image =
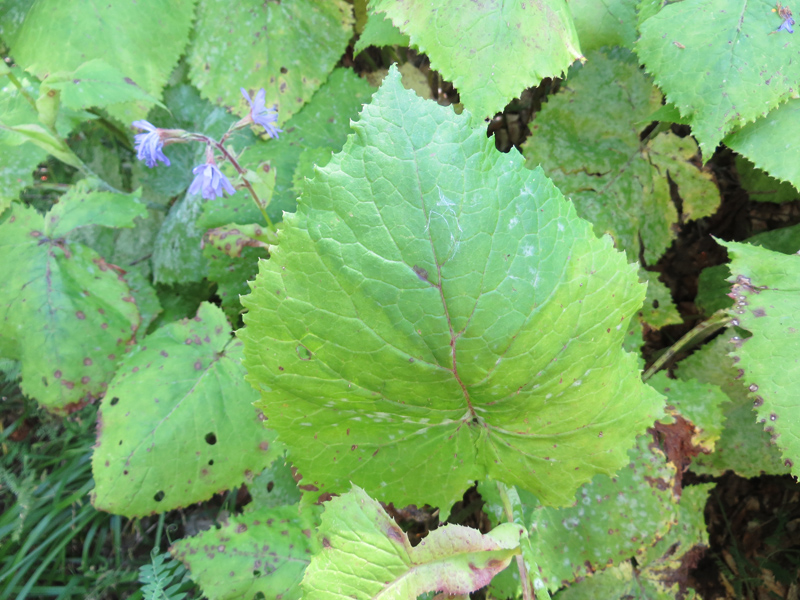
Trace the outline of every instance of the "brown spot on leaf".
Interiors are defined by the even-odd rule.
[[[86,317],[84,312],[79,310],[80,311],[76,311],[75,316],[80,320],[85,320]]]

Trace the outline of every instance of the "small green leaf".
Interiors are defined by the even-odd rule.
[[[383,13],[377,13],[370,10],[368,13],[368,19],[365,27],[361,33],[354,47],[354,54],[357,54],[371,46],[381,47],[386,46],[395,46],[408,47],[410,44],[410,39],[394,26],[389,18]]]
[[[0,289],[0,356],[21,361],[24,392],[53,412],[69,412],[101,396],[140,325],[140,316],[130,290],[118,271],[88,247],[45,236],[45,219],[32,208],[16,205],[4,214],[0,226],[0,276],[5,283]]]
[[[729,399],[718,385],[707,383],[702,383],[694,379],[682,380],[669,379],[663,370],[647,381],[653,387],[667,397],[668,413],[674,417],[679,416],[690,422],[695,427],[691,440],[687,440],[691,446],[706,454],[714,450],[716,441],[721,437],[723,417],[722,406]],[[666,418],[661,421],[667,424],[670,419]]]
[[[283,447],[273,442],[274,434],[265,428],[252,404],[258,395],[244,383],[241,363],[241,343],[233,338],[227,321],[221,310],[204,302],[194,318],[166,325],[144,339],[123,361],[118,372],[108,388],[98,420],[98,440],[93,457],[93,474],[96,482],[93,503],[99,509],[131,517],[170,510],[207,499],[215,493],[234,487],[261,470],[283,453]]]
[[[169,551],[189,568],[192,578],[201,587],[204,596],[211,600],[228,600],[251,599],[260,594],[269,599],[298,600],[300,596],[300,582],[310,559],[309,538],[311,534],[298,514],[298,505],[254,510],[229,519],[218,529],[212,528],[193,537],[177,541]]]
[[[458,115],[403,88],[395,68],[366,108],[342,151],[305,183],[298,212],[287,217],[269,261],[262,261],[252,294],[244,299],[247,326],[239,332],[246,345],[246,365],[251,383],[263,393],[259,405],[291,449],[291,459],[309,484],[331,494],[348,489],[351,480],[387,502],[432,504],[446,511],[475,480],[487,476],[536,492],[544,503],[570,503],[576,488],[598,472],[613,472],[626,461],[625,449],[636,433],[660,413],[661,398],[641,382],[635,356],[622,352],[622,339],[645,294],[634,267],[604,239],[599,239],[540,170],[527,170],[519,153],[501,154],[469,114]],[[409,472],[424,473],[424,484],[407,476]]]
[[[158,99],[140,87],[131,79],[101,58],[86,61],[72,72],[48,76],[46,82],[49,88],[61,91],[60,98],[64,105],[75,110],[96,107],[104,108],[114,104],[129,102],[141,102],[145,104],[164,106]]]
[[[446,525],[429,533],[419,545],[412,547],[405,533],[386,513],[378,502],[372,499],[360,488],[354,486],[351,491],[326,503],[318,535],[323,551],[312,559],[302,583],[305,600],[332,600],[346,597],[361,600],[380,598],[403,600],[415,600],[422,592],[439,591],[450,595],[470,593],[488,584],[492,577],[507,566],[513,557],[519,553],[519,540],[523,527],[508,523],[500,525],[487,534],[481,534],[478,530],[456,525]]]
[[[479,118],[490,117],[499,112],[514,98],[519,96],[526,87],[535,86],[545,77],[559,77],[577,59],[582,58],[573,21],[566,0],[545,0],[538,2],[488,3],[445,0],[433,4],[423,0],[400,2],[393,0],[370,0],[370,10],[376,13],[386,13],[397,28],[409,37],[412,45],[416,46],[430,58],[432,68],[454,83],[465,107]]]
[[[760,169],[779,180],[791,183],[796,190],[800,190],[800,129],[800,99],[793,99],[771,112],[766,117],[759,119],[726,137],[724,143],[732,149],[749,159]]]
[[[30,8],[11,41],[11,52],[17,62],[42,79],[51,74],[74,71],[92,59],[101,59],[112,65],[150,95],[159,97],[164,86],[187,41],[194,13],[194,0],[174,0],[166,12],[160,0],[138,0],[134,2],[107,2],[100,5],[89,3],[66,3],[59,0],[38,0]],[[135,118],[144,117],[152,104],[147,99],[113,106],[112,115],[126,123]]]
[[[240,225],[235,223],[208,230],[204,236],[204,245],[210,245],[232,258],[241,257],[243,249],[249,247],[260,248],[268,250],[271,244],[275,244],[277,239],[274,233],[256,224]]]
[[[596,0],[570,0],[569,4],[582,50],[585,54],[605,46],[621,46],[633,50],[634,43],[638,36],[637,29],[637,19],[636,8],[639,0],[608,0],[600,2]]]
[[[291,2],[263,2],[259,0],[244,0],[232,3],[213,0],[200,0],[193,44],[188,57],[191,79],[203,96],[240,114],[246,114],[250,109],[238,90],[243,87],[251,93],[263,88],[266,92],[265,106],[277,105],[279,125],[298,112],[324,82],[344,52],[352,35],[352,6],[343,0],[295,0]]]
[[[800,76],[800,45],[795,36],[782,32],[771,35],[781,24],[782,20],[774,10],[775,4],[772,0],[746,0],[733,4],[728,0],[686,0],[670,3],[640,25],[641,37],[637,44],[637,51],[642,61],[670,102],[678,107],[681,114],[690,118],[693,133],[700,143],[704,156],[710,157],[716,147],[729,132],[761,117],[796,95],[796,83]],[[764,166],[753,157],[757,165]]]
[[[49,237],[63,237],[76,228],[92,225],[116,228],[133,227],[135,218],[146,218],[148,214],[145,205],[140,202],[141,190],[130,194],[121,194],[109,192],[92,191],[90,187],[79,183],[62,196],[47,215],[44,234]]]
[[[271,465],[254,478],[252,482],[247,482],[247,488],[253,499],[253,506],[259,508],[274,508],[286,505],[296,504],[300,501],[301,493],[294,478],[291,465],[287,463],[283,457],[278,457]]]
[[[667,325],[681,323],[682,319],[675,306],[669,289],[659,279],[659,273],[639,269],[639,277],[647,283],[647,294],[642,308],[639,314],[640,319],[654,329],[659,329]]]
[[[732,338],[734,349],[731,355],[739,358],[735,365],[743,370],[743,383],[748,386],[760,421],[781,450],[785,463],[796,477],[800,472],[800,419],[800,407],[795,393],[797,372],[793,366],[800,356],[800,328],[796,327],[796,316],[800,310],[800,286],[800,257],[794,254],[786,255],[747,244],[732,242],[720,242],[726,247],[732,259],[730,264],[732,289],[736,302],[730,312],[735,324],[751,332],[753,336],[746,339]]]

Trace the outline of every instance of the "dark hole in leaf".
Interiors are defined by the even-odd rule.
[[[263,592],[257,592],[254,596],[254,600],[266,600],[266,597]]]
[[[312,353],[304,346],[301,344],[296,345],[296,352],[300,360],[306,361],[310,361],[312,357]]]
[[[275,482],[271,481],[267,484],[267,491],[270,492],[274,489],[274,483]]]
[[[288,69],[285,67],[281,67],[280,70],[281,73],[284,74],[288,73]]]
[[[118,397],[115,397],[111,399],[110,404],[111,406],[115,406],[118,403],[119,399]]]
[[[205,441],[210,445],[214,445],[217,443],[217,439],[215,433],[211,432],[205,435]]]
[[[253,574],[256,577],[260,577],[261,575],[261,571],[259,570],[255,570],[254,569]],[[260,593],[262,597],[263,597],[263,593]],[[258,597],[258,595],[255,596]]]
[[[659,307],[659,301],[656,299],[652,301],[653,308],[658,309]]]
[[[165,496],[165,495],[164,491],[159,491],[154,495],[154,499],[157,503],[158,502],[162,501]]]
[[[208,461],[208,465],[211,466],[214,464],[214,460],[212,459]]]

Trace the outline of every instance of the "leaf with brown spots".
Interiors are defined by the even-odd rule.
[[[242,0],[231,4],[201,0],[198,5],[194,39],[188,58],[190,79],[205,97],[244,116],[250,109],[238,91],[242,86],[251,93],[263,88],[266,92],[265,106],[277,105],[279,126],[300,109],[324,82],[344,52],[352,35],[352,7],[343,0],[295,0],[291,2],[264,2],[260,0]]]
[[[326,503],[317,537],[323,549],[312,559],[302,583],[304,600],[325,600],[391,598],[398,600],[414,600],[424,592],[439,591],[450,595],[471,593],[488,584],[494,575],[503,570],[520,551],[519,544],[523,528],[517,524],[503,523],[487,534],[460,525],[446,525],[433,531],[416,546],[412,547],[407,536],[376,501],[372,499],[360,488],[354,485],[351,491]]]
[[[313,517],[303,519],[297,505],[248,511],[244,514],[230,517],[219,529],[212,528],[195,536],[178,541],[170,549],[173,556],[183,562],[190,571],[192,579],[200,586],[205,597],[211,600],[229,600],[253,598],[260,593],[268,599],[296,600],[300,598],[300,582],[311,557],[311,546],[309,520],[317,520]]]
[[[800,324],[797,319],[800,312],[800,255],[786,255],[743,243],[721,242],[727,249],[732,259],[730,264],[732,289],[731,296],[736,304],[728,311],[735,324],[751,332],[752,336],[746,339],[732,338],[731,356],[735,357],[736,367],[742,370],[742,381],[748,389],[760,422],[781,450],[784,463],[796,477],[800,474],[800,404],[797,393],[800,383]]]
[[[69,412],[103,395],[122,357],[133,340],[140,323],[140,315],[129,288],[119,272],[88,247],[46,235],[45,219],[32,208],[16,205],[0,219],[0,276],[4,284],[0,287],[0,357],[22,361],[22,390],[53,412]]]
[[[243,482],[248,473],[259,472],[284,452],[282,445],[274,442],[274,433],[265,428],[252,404],[258,395],[244,382],[244,371],[241,365],[241,343],[234,338],[222,310],[204,302],[194,318],[168,324],[145,338],[124,360],[110,386],[98,417],[98,440],[93,457],[93,472],[96,484],[93,501],[97,508],[130,517],[165,511],[199,502]]]

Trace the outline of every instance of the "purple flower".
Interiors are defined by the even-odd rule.
[[[218,197],[223,197],[223,190],[230,195],[234,194],[235,190],[227,178],[221,172],[214,162],[210,162],[196,167],[192,171],[195,177],[188,191],[191,194],[196,194],[202,191],[203,198],[208,199],[214,199]]]
[[[794,19],[790,16],[788,16],[777,30],[778,32],[783,30],[793,34],[793,30],[791,26],[795,24]]]
[[[251,121],[263,127],[269,137],[277,139],[279,132],[283,132],[275,124],[277,121],[277,107],[265,108],[265,91],[262,87],[258,92],[252,101],[244,88],[239,88],[242,94],[249,104],[251,109],[249,114]]]
[[[145,120],[137,120],[132,123],[132,126],[141,129],[147,130],[148,133],[135,134],[135,148],[138,160],[143,160],[148,167],[152,168],[156,166],[158,160],[164,162],[166,166],[170,166],[170,161],[164,154],[162,150],[164,143],[161,134],[161,130]]]

